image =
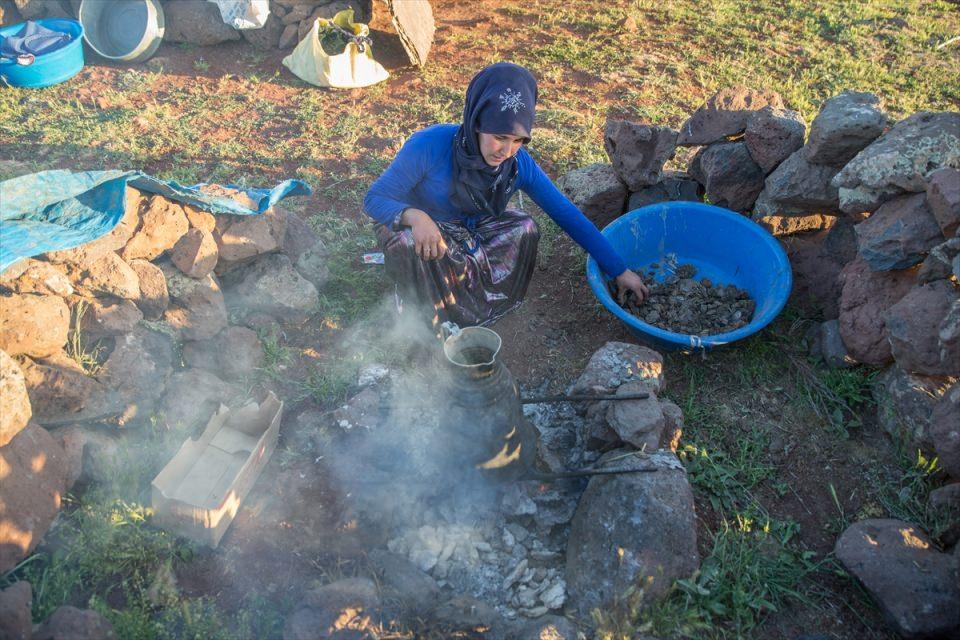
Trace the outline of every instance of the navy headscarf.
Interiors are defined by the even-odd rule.
[[[500,216],[516,188],[518,168],[516,158],[512,156],[496,167],[488,166],[480,151],[478,133],[515,135],[529,141],[534,122],[534,113],[537,96],[537,86],[532,74],[523,67],[510,63],[497,63],[482,70],[473,77],[467,90],[462,123],[454,138],[452,203],[467,216],[491,215]]]

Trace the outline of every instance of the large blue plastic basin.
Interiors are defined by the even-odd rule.
[[[35,22],[49,29],[70,34],[71,39],[68,44],[54,51],[37,56],[32,64],[23,66],[6,59],[0,59],[0,78],[11,86],[31,88],[41,88],[60,83],[74,76],[82,69],[84,62],[82,40],[83,28],[78,21],[66,19],[40,19]],[[15,35],[22,30],[24,23],[0,28],[0,38]]]
[[[622,321],[639,340],[663,349],[701,350],[726,345],[751,335],[766,326],[780,313],[790,293],[792,277],[789,261],[778,241],[750,219],[721,207],[689,202],[667,202],[633,210],[609,224],[602,232],[631,269],[639,272],[648,270],[653,263],[692,264],[697,270],[696,278],[705,277],[718,284],[733,284],[747,291],[757,304],[752,323],[731,332],[701,337],[671,332],[651,325],[623,310],[610,295],[606,277],[591,257],[587,264],[587,279],[592,290],[604,307]],[[661,282],[670,273],[661,267],[655,277]]]

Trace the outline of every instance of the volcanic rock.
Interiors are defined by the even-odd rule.
[[[665,424],[658,447],[675,453],[679,445],[682,435],[684,427],[684,422],[682,409],[670,400],[660,399],[660,407],[665,419]]]
[[[298,42],[298,37],[299,33],[298,24],[286,24],[280,35],[278,42],[278,48],[283,49],[291,49],[295,47]]]
[[[929,174],[926,191],[927,195],[927,203],[939,225],[944,235],[948,237],[955,234],[960,228],[960,170],[952,167],[942,167]]]
[[[841,270],[839,281],[841,288],[839,318],[840,335],[851,356],[858,362],[874,365],[882,365],[890,361],[892,354],[888,340],[884,318],[887,310],[902,299],[915,283],[916,274],[913,270],[874,272],[865,260],[858,258]]]
[[[32,422],[0,450],[0,504],[0,574],[8,572],[33,551],[52,523],[60,507],[62,495],[66,486],[67,467],[63,450],[46,430]]]
[[[185,343],[183,347],[183,360],[187,366],[205,369],[227,378],[242,378],[250,375],[263,364],[265,356],[263,347],[256,333],[248,328],[232,326],[226,328],[210,340],[205,341]]]
[[[673,157],[676,146],[677,132],[669,128],[620,120],[608,120],[604,134],[604,146],[616,173],[631,191],[637,191],[643,187],[657,184],[660,180],[663,165]]]
[[[262,258],[244,269],[238,283],[227,291],[227,298],[230,308],[244,314],[255,312],[262,312],[293,322],[304,320],[319,304],[319,297],[316,287],[297,272],[286,255],[280,254],[273,254]]]
[[[4,446],[26,427],[32,414],[32,410],[23,373],[19,364],[5,352],[0,349],[0,447]]]
[[[405,557],[375,548],[368,556],[377,573],[386,599],[398,599],[417,616],[426,617],[436,608],[440,595],[440,588],[432,577],[419,569]]]
[[[65,605],[57,608],[41,626],[33,637],[33,640],[112,640],[117,638],[113,625],[102,615],[90,609],[83,610],[70,606]]]
[[[942,349],[938,333],[941,323],[958,297],[957,291],[949,281],[939,280],[932,283],[915,287],[886,312],[884,319],[893,357],[902,368],[909,372],[933,376],[960,376],[960,343],[955,343],[951,349]]]
[[[960,384],[954,383],[936,402],[930,415],[929,437],[941,466],[952,477],[960,479]]]
[[[169,379],[161,406],[166,423],[172,428],[189,430],[199,422],[205,424],[221,404],[227,404],[241,395],[241,389],[220,379],[212,373],[199,369],[187,369],[173,374]]]
[[[201,279],[193,279],[172,268],[168,265],[162,265],[167,284],[171,305],[164,314],[164,319],[187,340],[201,340],[211,338],[228,325],[228,321],[224,297],[217,280],[212,273]]]
[[[50,252],[43,254],[43,258],[54,263],[63,263],[84,266],[109,253],[120,251],[128,242],[138,227],[140,220],[139,210],[144,199],[141,192],[128,186],[125,193],[125,206],[124,213],[117,225],[106,235],[71,249]]]
[[[318,235],[310,224],[299,215],[290,212],[284,214],[286,218],[286,230],[280,250],[290,258],[291,262],[296,263],[304,253],[318,245],[321,241]]]
[[[644,381],[654,393],[661,393],[665,388],[662,355],[646,347],[622,342],[608,342],[592,355],[586,367],[569,391],[572,395],[587,394],[613,394],[619,386],[629,381]]]
[[[82,313],[78,310],[79,324],[80,331],[86,341],[93,341],[106,337],[129,333],[143,318],[143,314],[135,304],[129,300],[115,299],[91,298],[93,299],[81,299],[75,303],[81,305]]]
[[[838,190],[831,185],[831,181],[838,171],[839,167],[811,164],[804,158],[803,149],[792,154],[777,167],[765,180],[763,190],[757,198],[753,217],[776,215],[787,215],[811,213],[834,214],[838,212],[839,206]]]
[[[241,33],[223,22],[217,5],[201,0],[179,0],[164,5],[165,23],[164,41],[181,42],[197,45],[213,45],[232,40],[240,40]]]
[[[902,637],[911,639],[955,637],[960,631],[960,559],[937,551],[925,534],[909,523],[891,519],[872,519],[858,522],[850,526],[837,541],[835,552],[838,559],[865,587],[879,607],[889,625]]]
[[[777,109],[768,106],[751,114],[746,126],[744,140],[752,158],[765,174],[769,173],[788,157],[802,147],[806,128],[802,117],[798,112],[784,109]]]
[[[68,473],[68,486],[76,481],[93,482],[104,484],[116,483],[125,466],[130,464],[130,449],[128,444],[121,450],[121,439],[115,435],[116,431],[76,425],[72,425],[64,428],[59,428],[52,434],[65,451],[67,457]]]
[[[81,265],[70,265],[69,276],[79,294],[88,296],[105,295],[126,299],[136,299],[140,296],[139,279],[135,271],[116,253],[109,252],[92,261]]]
[[[173,366],[173,344],[168,335],[140,326],[122,337],[118,337],[114,348],[104,365],[103,370],[99,377],[119,394],[118,402],[122,410],[120,422],[125,423],[138,416],[143,417],[149,415],[163,391]]]
[[[142,259],[153,260],[174,247],[178,240],[189,230],[189,222],[182,205],[158,195],[145,200],[141,207],[141,215],[140,226],[120,253],[125,260]],[[179,2],[175,5],[186,4],[193,0],[183,3]],[[165,33],[169,33],[169,24]]]
[[[826,364],[832,368],[848,368],[857,364],[848,352],[846,347],[842,340],[839,329],[839,321],[835,319],[823,322],[819,326],[819,334],[820,354]]]
[[[64,300],[57,296],[9,294],[0,296],[0,348],[11,356],[26,355],[33,357],[46,357],[60,350],[66,342],[70,321],[70,312]]]
[[[877,414],[881,426],[895,441],[905,443],[909,449],[920,449],[929,453],[934,451],[934,440],[931,434],[931,417],[934,408],[956,379],[948,377],[935,377],[912,374],[904,370],[898,365],[892,365],[880,375],[873,387],[873,395],[878,407]]]
[[[684,201],[703,202],[703,187],[696,181],[683,172],[668,171],[663,173],[660,181],[654,185],[642,188],[630,194],[627,206],[627,212],[638,208],[652,204],[669,201]]]
[[[506,639],[505,631],[506,623],[500,615],[494,608],[483,602],[469,596],[458,596],[440,604],[434,612],[433,619],[443,629],[453,632],[464,632],[485,633],[484,637],[495,639]]]
[[[875,94],[847,91],[824,101],[819,113],[811,125],[809,139],[804,153],[809,163],[836,166],[843,166],[883,133],[889,118],[883,113],[880,99]]]
[[[696,521],[692,492],[683,467],[672,453],[658,452],[640,463],[635,458],[619,459],[617,465],[655,465],[657,472],[592,477],[581,498],[571,525],[565,573],[571,607],[586,617],[593,608],[611,606],[614,600],[632,586],[644,584],[645,602],[649,603],[667,593],[676,579],[689,577],[699,566],[696,536]],[[623,451],[613,451],[600,458],[599,465],[611,457],[622,457]]]
[[[329,265],[329,252],[324,244],[318,240],[316,244],[302,253],[296,261],[294,266],[298,273],[315,286],[318,290],[322,290],[328,280],[330,275]]]
[[[27,258],[9,267],[0,276],[0,288],[12,293],[27,294],[54,295],[66,297],[74,293],[73,287],[66,275],[67,271],[65,267],[48,262]]]
[[[569,172],[560,178],[557,185],[584,214],[597,226],[601,228],[622,214],[627,200],[627,187],[620,179],[612,165],[604,163],[597,163]]]
[[[547,615],[526,622],[521,626],[513,637],[517,640],[578,640],[578,628],[566,618],[554,615]]]
[[[75,418],[94,400],[102,397],[108,392],[98,381],[86,375],[83,369],[65,354],[54,359],[41,362],[23,360],[22,369],[33,412],[33,420],[42,425],[61,422]]]
[[[677,141],[677,145],[703,145],[721,141],[727,137],[743,133],[752,114],[768,105],[781,110],[784,106],[781,97],[773,91],[756,91],[740,86],[719,90],[710,98],[681,125]]]
[[[650,393],[650,398],[640,400],[610,401],[606,414],[607,423],[616,432],[620,439],[638,449],[652,451],[657,449],[666,424],[665,418],[659,402],[655,393]],[[649,384],[645,382],[629,382],[620,386],[615,395],[635,394],[649,390]]]
[[[258,29],[246,29],[240,30],[241,36],[256,48],[264,50],[271,50],[277,48],[280,36],[285,26],[279,18],[272,11],[263,26]]]
[[[939,280],[951,278],[953,261],[960,253],[960,236],[950,239],[932,248],[922,264],[918,272],[918,281],[923,284]]]
[[[712,204],[741,212],[749,211],[764,187],[764,172],[753,160],[744,142],[728,142],[710,145],[699,152],[689,167],[689,174],[705,187],[707,197]]]
[[[32,617],[31,613],[32,601],[32,589],[29,582],[21,580],[0,591],[0,638],[7,640],[30,640],[32,636]]]
[[[836,223],[838,218],[834,216],[818,214],[779,215],[759,216],[755,213],[752,219],[774,236],[781,237],[811,231],[824,231],[832,228]]]
[[[130,266],[139,277],[140,294],[138,298],[134,300],[144,317],[149,320],[156,320],[162,317],[164,312],[169,306],[169,297],[166,278],[162,270],[150,261],[140,259],[130,260]]]
[[[842,211],[849,213],[875,211],[886,199],[904,192],[922,192],[926,190],[926,178],[937,168],[948,166],[956,168],[960,167],[960,112],[918,112],[899,122],[854,157],[833,179],[832,184],[838,188]]]
[[[881,205],[871,217],[855,226],[860,254],[873,270],[878,271],[907,268],[919,263],[930,249],[944,240],[935,218],[925,203],[926,194],[920,193],[895,198]]]
[[[218,225],[226,225],[220,232],[217,241],[220,259],[217,266],[217,272],[222,273],[240,264],[248,262],[255,257],[279,250],[284,242],[287,226],[287,215],[276,209],[270,209],[261,214],[245,216],[221,216],[218,220]]]
[[[368,578],[346,578],[323,586],[307,592],[293,613],[287,620],[283,630],[283,640],[315,640],[325,638],[340,638],[341,632],[347,629],[358,631],[369,630],[373,625],[372,618],[380,606],[380,599],[376,585]],[[355,637],[366,637],[367,633]]]
[[[830,231],[807,235],[790,237],[782,240],[784,248],[788,255],[793,273],[793,287],[790,298],[805,307],[820,311],[825,318],[837,318],[839,311],[838,306],[841,290],[839,276],[844,266],[841,260],[830,252],[828,241]]]
[[[212,234],[216,228],[216,217],[212,214],[187,204],[183,204],[183,211],[188,220],[190,229],[195,229]]]
[[[190,277],[197,279],[202,278],[212,272],[218,261],[218,249],[217,244],[212,234],[192,227],[177,242],[171,251],[170,256],[172,262],[181,272]]]

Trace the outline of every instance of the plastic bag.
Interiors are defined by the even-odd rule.
[[[369,37],[369,29],[367,25],[353,22],[353,8],[338,12],[332,20],[316,19],[310,31],[297,46],[292,53],[283,59],[283,64],[298,77],[311,84],[323,87],[346,88],[367,87],[389,78],[388,71],[373,58]],[[341,53],[328,54],[324,47],[338,49],[338,44],[346,44]]]
[[[223,22],[235,29],[241,30],[263,28],[270,14],[269,5],[269,0],[207,0],[218,6]]]

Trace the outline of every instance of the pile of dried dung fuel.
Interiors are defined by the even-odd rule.
[[[647,323],[671,332],[703,336],[729,332],[746,325],[751,321],[755,310],[755,304],[746,291],[733,285],[714,285],[708,278],[692,279],[697,270],[692,265],[682,264],[661,283],[654,282],[652,272],[643,279],[649,288],[649,296],[639,306],[632,291],[624,291],[622,296],[613,282],[611,285],[612,295],[625,310]]]

